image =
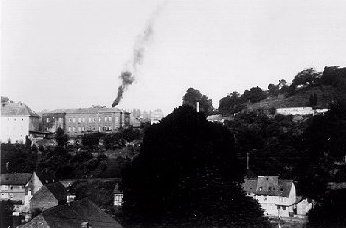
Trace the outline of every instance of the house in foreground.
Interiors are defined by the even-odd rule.
[[[88,228],[118,228],[122,226],[109,215],[96,206],[96,205],[85,198],[81,200],[70,202],[72,203],[56,206],[44,211],[40,214],[27,223],[18,227],[21,228],[30,228],[34,227],[39,228],[62,228],[60,227],[69,228],[81,227]]]
[[[295,185],[292,180],[283,180],[276,176],[259,176],[256,178],[249,178],[245,179],[242,185],[243,190],[247,193],[247,195],[252,197],[258,201],[264,211],[264,214],[268,216],[293,217],[296,212],[296,190]]]
[[[9,200],[24,203],[25,199],[25,186],[29,181],[32,175],[31,173],[7,173],[5,174],[1,174],[0,181],[0,192],[1,190],[0,200]]]

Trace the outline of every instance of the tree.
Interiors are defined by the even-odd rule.
[[[204,114],[208,115],[213,111],[212,100],[210,99],[205,95],[201,94],[201,92],[200,91],[193,88],[189,88],[183,97],[183,105],[189,105],[195,108],[198,101],[199,103],[200,111],[206,113]]]
[[[58,145],[58,147],[65,148],[66,150],[66,146],[68,141],[68,136],[69,135],[65,134],[64,130],[59,127],[56,132],[55,135],[55,139]]]
[[[316,72],[316,70],[312,68],[308,68],[298,73],[295,77],[292,82],[292,85],[296,87],[299,86],[310,85],[314,84],[318,82],[319,78],[321,78],[321,74],[320,72]]]
[[[346,227],[346,189],[341,189],[339,190],[335,190],[330,192],[326,194],[325,198],[315,207],[309,212],[309,219],[308,227]]]
[[[333,159],[342,159],[346,154],[346,140],[345,142],[346,134],[346,100],[341,100],[330,105],[330,110],[323,116],[319,115],[314,117],[309,121],[309,125],[305,132],[304,136],[310,153],[311,157],[315,159],[327,156]]]
[[[231,114],[239,112],[244,108],[242,104],[243,102],[241,98],[240,99],[240,94],[236,91],[233,92],[225,97],[222,98],[219,102],[219,111],[223,114]]]
[[[82,144],[85,146],[87,146],[91,148],[94,146],[98,145],[99,143],[100,135],[97,133],[93,133],[89,134],[84,134],[82,137]]]
[[[5,97],[1,96],[1,102],[2,104],[5,103],[9,102],[9,98],[7,97]]]
[[[283,94],[288,92],[289,85],[288,87],[287,82],[285,79],[281,79],[280,81],[279,79],[279,85],[278,83],[279,89],[279,94]]]
[[[317,97],[316,93],[312,94],[311,94],[309,98],[309,106],[313,107],[317,105],[318,98]]]
[[[12,201],[8,200],[7,201],[3,200],[1,200],[0,203],[0,227],[12,227],[13,220],[12,215],[14,206]]]
[[[27,149],[30,149],[32,144],[32,142],[26,134],[25,139],[25,145]]]
[[[311,118],[308,122],[308,126],[303,135],[304,145],[308,158],[307,162],[305,164],[301,164],[300,175],[298,175],[298,186],[301,191],[301,195],[307,196],[314,199],[320,200],[324,196],[327,189],[327,183],[334,180],[343,175],[343,170],[339,170],[336,176],[334,173],[336,161],[343,161],[346,155],[346,101],[340,101],[330,105],[330,110],[324,116],[318,115]]]
[[[296,173],[297,168],[301,161],[306,161],[305,154],[301,152],[300,148],[301,144],[301,131],[304,126],[292,121],[292,117],[289,116],[277,115],[273,118],[268,117],[265,113],[248,112],[246,113],[241,113],[235,116],[234,119],[226,122],[226,126],[230,129],[235,139],[235,146],[239,155],[240,163],[245,171],[247,153],[250,153],[250,168],[252,172],[258,175],[280,175],[281,178],[294,178]]]
[[[231,133],[221,125],[208,122],[203,114],[196,112],[191,106],[183,106],[176,109],[158,124],[150,127],[145,135],[139,156],[135,158],[131,166],[124,170],[122,181],[124,197],[123,211],[130,221],[139,221],[144,225],[152,226],[156,225],[177,226],[193,226],[197,227],[216,226],[251,226],[263,227],[267,225],[259,206],[257,202],[249,197],[241,190],[240,185],[243,179],[243,174],[239,168]]]
[[[243,101],[247,102],[250,101],[252,103],[258,102],[268,97],[267,96],[267,95],[260,87],[256,86],[258,87],[253,87],[249,90],[245,90],[243,95],[242,96]]]
[[[279,85],[269,84],[268,87],[268,92],[270,96],[274,96],[274,97],[278,96],[279,92]]]
[[[2,172],[15,173],[23,173],[25,172],[30,173],[34,171],[36,163],[37,157],[37,153],[32,153],[31,150],[24,145],[20,144],[1,144],[1,156],[2,164],[6,164],[7,163],[9,165],[2,165],[1,170]]]
[[[345,90],[346,88],[346,68],[340,68],[336,66],[331,67],[327,67],[327,65],[324,69],[323,74],[321,78],[322,83],[325,85],[331,85],[335,87],[340,88],[340,90]]]
[[[281,79],[280,81],[279,79],[279,89],[281,89],[287,85],[287,81],[285,79]]]
[[[128,142],[132,142],[133,140],[140,139],[141,135],[139,130],[138,129],[134,129],[131,125],[131,127],[124,129],[121,133],[123,138]]]

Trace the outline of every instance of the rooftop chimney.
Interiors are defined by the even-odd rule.
[[[249,156],[249,152],[247,152],[247,172],[249,169],[249,158],[250,160]]]

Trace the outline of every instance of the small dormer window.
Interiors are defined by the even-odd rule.
[[[273,188],[269,187],[269,191],[273,190],[271,189]]]
[[[283,191],[283,188],[281,186],[280,191]]]

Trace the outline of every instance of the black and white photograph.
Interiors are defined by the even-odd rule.
[[[0,4],[0,77],[1,110],[0,133],[0,228],[199,228],[346,228],[346,0],[313,0],[309,1],[287,0],[189,0],[2,0]]]

